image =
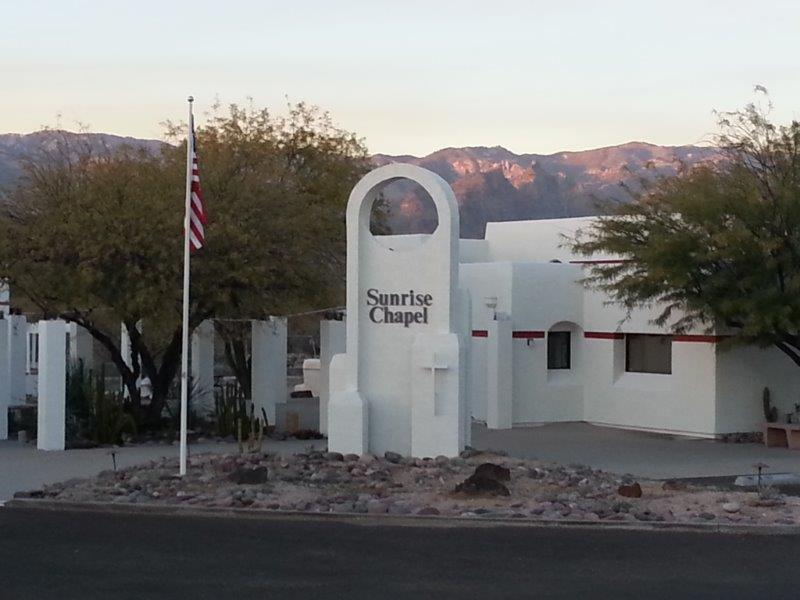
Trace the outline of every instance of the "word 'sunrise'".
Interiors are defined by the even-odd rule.
[[[368,314],[371,321],[375,323],[387,323],[402,324],[405,328],[413,324],[428,324],[428,310],[432,306],[433,298],[431,294],[423,293],[415,293],[413,289],[406,293],[384,293],[375,288],[371,288],[366,291],[367,301],[367,306],[371,307]]]

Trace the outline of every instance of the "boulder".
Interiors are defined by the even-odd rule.
[[[508,468],[492,463],[483,463],[477,467],[476,467],[474,475],[481,478],[493,479],[497,481],[510,481],[510,471]]]
[[[325,468],[313,473],[310,477],[310,481],[314,482],[329,483],[334,483],[340,481],[340,475],[338,470],[333,468]]]
[[[228,476],[228,480],[239,485],[249,485],[262,484],[268,482],[269,472],[267,467],[259,466],[261,467],[249,468],[239,468],[231,472]]]
[[[642,488],[638,482],[634,482],[628,485],[623,484],[618,487],[618,495],[625,497],[634,498],[642,498]]]
[[[429,506],[425,506],[417,510],[415,514],[420,515],[429,515],[427,516],[435,515],[439,515],[440,511],[435,507]]]
[[[468,447],[460,452],[459,457],[463,459],[467,459],[472,458],[481,454],[483,452],[470,447]]]
[[[472,495],[483,494],[510,496],[510,491],[501,481],[510,481],[510,472],[507,468],[491,463],[483,463],[476,468],[474,473],[455,487],[455,492],[461,492]]]
[[[737,502],[727,502],[722,504],[722,509],[727,513],[738,513],[741,509],[741,505]]]
[[[403,460],[403,456],[396,452],[388,451],[384,453],[384,458],[389,462],[395,464],[400,464]]]

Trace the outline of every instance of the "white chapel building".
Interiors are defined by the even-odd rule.
[[[484,240],[460,240],[459,286],[469,292],[471,309],[471,330],[468,343],[467,386],[468,402],[473,418],[496,428],[564,421],[580,421],[609,426],[705,437],[728,433],[760,430],[763,421],[762,388],[768,387],[781,420],[800,402],[800,370],[776,348],[719,348],[721,337],[699,330],[675,336],[651,323],[660,312],[657,307],[628,313],[601,293],[587,288],[580,282],[591,263],[615,258],[572,256],[564,237],[592,224],[594,217],[488,223]]]

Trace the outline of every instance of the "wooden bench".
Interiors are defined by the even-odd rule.
[[[764,423],[764,442],[767,447],[785,447],[791,449],[800,449],[800,424],[776,423]]]

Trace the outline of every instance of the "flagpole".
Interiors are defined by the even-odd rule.
[[[187,138],[187,155],[184,230],[183,285],[182,318],[181,400],[180,409],[180,445],[179,474],[182,476],[186,474],[187,460],[187,426],[188,392],[189,338],[189,300],[190,278],[190,221],[192,169],[194,145],[193,132],[193,115],[192,110],[193,96],[188,96],[189,112],[189,130]]]

